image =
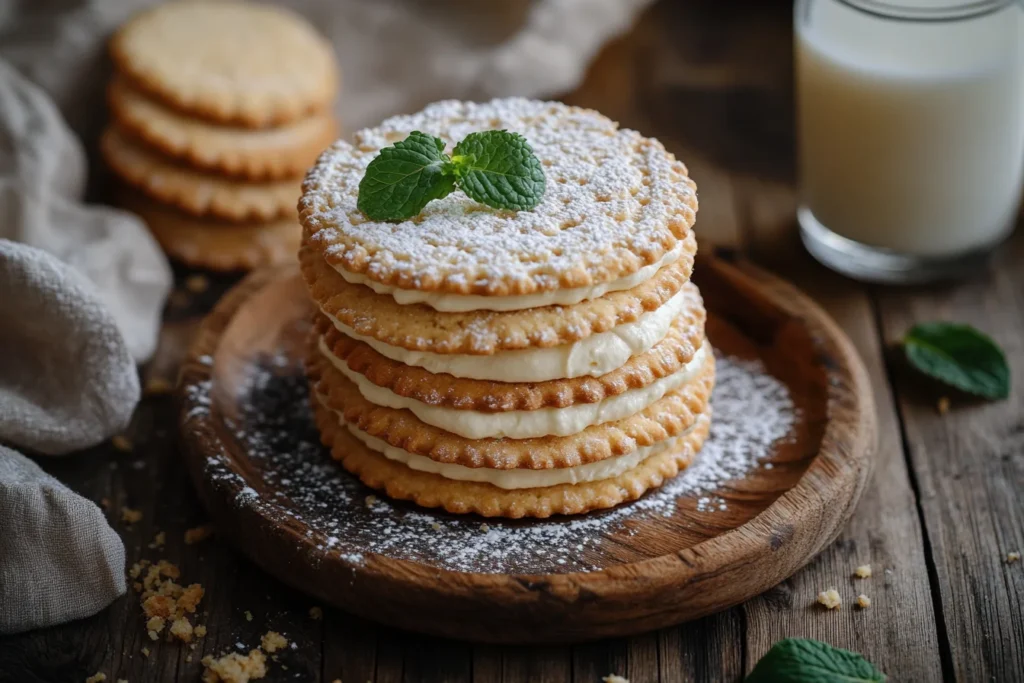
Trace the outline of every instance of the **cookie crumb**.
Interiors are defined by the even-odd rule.
[[[141,653],[143,656],[148,658],[150,654],[150,651],[148,647],[144,647],[141,649]]]
[[[141,601],[143,612],[148,619],[146,626],[150,639],[157,640],[165,625],[170,622],[169,636],[185,643],[191,642],[195,630],[186,615],[195,612],[205,592],[200,584],[194,584],[184,587],[175,581],[181,576],[179,568],[163,559],[155,564],[149,564],[141,585],[142,592]],[[134,564],[128,573],[134,577],[140,574],[145,565],[141,562]]]
[[[194,629],[194,635],[197,637],[202,638],[207,635],[207,627],[204,625],[197,625]]]
[[[841,598],[837,590],[833,588],[828,589],[828,590],[820,592],[817,597],[817,602],[830,610],[839,609],[842,603]]]
[[[374,495],[367,495],[364,501],[367,507],[372,507],[377,501],[377,497]]]
[[[480,531],[484,533],[487,533],[490,529],[489,525],[483,522],[480,526]]]
[[[279,633],[275,631],[269,631],[262,636],[261,643],[263,650],[271,654],[281,649],[285,648],[288,644],[288,640]]]
[[[186,290],[197,295],[204,292],[209,288],[209,281],[205,275],[199,274],[193,274],[185,279],[184,283]]]
[[[205,668],[202,679],[203,683],[247,683],[251,680],[260,679],[266,675],[266,658],[260,650],[254,649],[246,655],[233,652],[216,659],[209,655],[203,658],[201,662]]]
[[[170,381],[162,377],[157,376],[147,379],[144,389],[145,396],[159,396],[168,394],[173,390],[174,386]]]
[[[125,507],[127,508],[122,508],[121,515],[122,521],[130,525],[138,522],[143,519],[143,513],[139,510]]]
[[[111,437],[111,445],[117,450],[123,452],[130,452],[133,448],[133,444],[131,440],[128,436],[121,434]]]
[[[251,612],[252,611],[247,610],[243,613],[247,621],[250,622],[253,620],[253,616]]]
[[[155,535],[153,541],[147,546],[151,549],[161,548],[165,545],[166,539],[166,533],[162,531]]]
[[[1013,552],[1009,552],[1006,556],[1006,564],[1012,564],[1021,561],[1021,553],[1016,551]]]
[[[937,412],[941,415],[945,415],[949,412],[950,406],[950,399],[944,396],[938,399],[937,406]]]
[[[431,523],[431,526],[432,530],[436,531],[440,531],[441,527],[440,523],[435,521]]]
[[[203,525],[186,530],[184,537],[185,545],[191,545],[199,543],[207,539],[213,535],[214,531],[213,527],[210,525]]]
[[[146,627],[150,639],[154,641],[158,640],[160,634],[163,630],[166,622],[164,617],[160,616],[152,616],[147,620]]]
[[[310,618],[315,620],[319,620],[323,618],[323,613],[322,608],[318,606],[310,607],[309,614]]]
[[[85,679],[85,683],[101,683],[107,680],[107,678],[105,674],[101,672],[97,672],[97,673]]]
[[[600,679],[605,683],[631,683],[628,679],[616,674],[610,674]]]
[[[194,630],[190,622],[185,617],[179,617],[173,621],[169,630],[170,634],[182,642],[187,643],[191,642]]]
[[[869,608],[871,604],[871,600],[865,594],[861,594],[857,596],[856,602],[856,606],[861,609],[865,609]]]
[[[856,567],[853,575],[857,578],[870,578],[872,575],[872,570],[871,565],[867,564]]]
[[[195,613],[198,605],[204,594],[204,590],[200,584],[191,584],[183,590],[182,594],[178,599],[178,607],[189,613]]]

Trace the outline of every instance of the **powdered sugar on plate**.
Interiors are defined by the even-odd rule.
[[[368,555],[376,554],[410,560],[453,571],[538,574],[597,570],[595,559],[607,557],[601,547],[606,540],[631,536],[637,519],[670,517],[685,505],[710,518],[729,507],[719,490],[761,467],[773,454],[776,444],[790,433],[797,415],[787,388],[758,362],[719,356],[711,434],[694,464],[679,476],[637,501],[608,511],[576,517],[513,521],[451,515],[396,502],[368,489],[331,460],[319,440],[308,405],[308,387],[300,369],[281,356],[265,359],[249,384],[241,422],[231,426],[263,482],[244,481],[217,455],[207,461],[208,477],[236,479],[243,488],[235,504],[256,507],[261,514],[279,521],[300,521],[308,527],[307,538],[321,552],[338,554],[358,571]]]

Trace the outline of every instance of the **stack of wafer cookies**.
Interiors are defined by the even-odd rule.
[[[307,176],[299,206],[304,235],[299,261],[316,310],[307,363],[316,423],[333,456],[366,484],[393,497],[454,512],[518,518],[582,513],[634,500],[691,464],[709,431],[715,360],[704,334],[705,311],[698,290],[689,280],[697,245],[692,229],[697,207],[696,189],[686,170],[659,142],[624,129],[596,112],[548,102],[508,99],[483,104],[440,102],[415,115],[392,118],[328,149]],[[358,185],[377,152],[416,130],[441,138],[449,148],[470,132],[503,128],[525,136],[544,168],[547,190],[534,210],[515,212],[488,208],[457,191],[429,204],[415,218],[397,223],[371,221],[357,209]]]
[[[246,269],[293,259],[301,234],[295,210],[303,174],[339,131],[330,107],[337,92],[338,72],[331,47],[309,24],[289,11],[262,5],[222,2],[170,2],[135,16],[115,33],[110,46],[116,73],[107,90],[112,122],[101,138],[102,155],[124,186],[120,202],[142,217],[168,255],[189,265],[222,270]]]

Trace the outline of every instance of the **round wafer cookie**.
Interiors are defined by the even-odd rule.
[[[435,103],[418,114],[390,118],[377,127],[356,132],[352,144],[341,141],[328,148],[307,176],[299,209],[310,247],[335,267],[385,287],[460,295],[515,296],[600,285],[624,278],[659,260],[689,234],[697,209],[696,187],[684,166],[657,141],[625,129],[598,113],[557,103],[511,98],[480,104],[451,101]],[[524,135],[543,165],[548,190],[533,210],[514,212],[482,206],[458,190],[427,205],[417,217],[398,223],[371,221],[357,209],[358,186],[370,161],[385,147],[417,130],[440,137],[450,148],[469,133],[489,129],[507,129]]]
[[[278,219],[270,222],[237,223],[198,218],[188,215],[132,192],[124,192],[118,200],[122,207],[140,216],[164,251],[172,258],[189,266],[220,271],[251,270],[266,265],[275,265],[294,261],[301,234],[301,230],[296,217]]]
[[[164,154],[183,160],[200,169],[219,172],[252,180],[292,178],[303,173],[313,164],[320,152],[338,136],[339,128],[330,112],[323,112],[276,127],[257,130],[217,124],[188,116],[157,101],[131,85],[123,77],[114,77],[108,88],[108,100],[113,117],[120,127]]]
[[[540,410],[546,408],[563,408],[584,403],[597,403],[633,390],[641,389],[676,372],[691,360],[704,341],[705,311],[695,296],[696,304],[679,315],[664,339],[646,352],[630,358],[622,367],[599,377],[587,376],[530,383],[515,383],[459,378],[407,365],[385,357],[366,344],[341,333],[327,318],[318,313],[314,322],[315,333],[321,337],[328,350],[352,372],[400,397],[414,400],[430,406],[485,413]],[[689,282],[686,287],[697,289]]]
[[[615,292],[571,306],[552,306],[507,312],[473,311],[458,313],[439,312],[425,305],[399,305],[392,296],[376,293],[367,287],[346,282],[307,241],[300,251],[299,259],[304,277],[313,299],[323,311],[361,335],[395,347],[439,354],[489,355],[502,351],[565,345],[637,320],[645,314],[656,310],[683,290],[690,277],[696,244],[691,234],[686,236],[685,257],[662,269],[649,280],[629,290]],[[682,309],[691,310],[702,305],[696,288],[687,288]]]
[[[299,194],[299,182],[291,179],[254,183],[203,172],[177,163],[137,142],[115,126],[109,126],[101,136],[100,147],[106,162],[122,180],[154,198],[197,216],[210,216],[237,221],[253,220],[268,221],[294,214],[296,199]]]
[[[109,46],[116,68],[139,88],[188,113],[227,123],[262,127],[294,121],[327,108],[337,92],[338,72],[331,46],[305,19],[283,8],[245,2],[212,1],[208,2],[168,2],[134,16],[115,33]]]
[[[575,434],[560,437],[550,436],[522,439],[468,439],[424,423],[407,410],[400,410],[374,405],[361,396],[357,388],[320,354],[314,343],[308,352],[307,371],[313,391],[326,405],[355,428],[396,448],[442,463],[497,469],[544,469],[574,467],[630,453],[684,433],[706,409],[714,386],[715,364],[713,355],[708,355],[698,375],[689,383],[629,417],[588,427]]]
[[[592,482],[520,489],[503,489],[487,483],[452,480],[436,474],[417,471],[370,449],[341,426],[334,412],[324,407],[314,397],[313,410],[322,441],[331,451],[332,457],[369,487],[383,491],[392,498],[412,501],[423,507],[442,508],[451,513],[474,513],[489,517],[521,518],[526,517],[544,518],[557,514],[578,514],[611,507],[637,499],[649,490],[660,486],[692,463],[708,435],[710,427],[710,408],[696,420],[693,428],[668,449],[645,459],[636,467],[612,478]]]

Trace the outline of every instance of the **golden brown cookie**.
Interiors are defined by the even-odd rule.
[[[438,475],[414,470],[371,450],[341,426],[335,414],[313,398],[313,407],[322,442],[331,449],[332,457],[369,487],[384,491],[392,498],[411,501],[428,508],[439,507],[456,514],[474,513],[489,517],[521,518],[526,517],[544,518],[557,514],[576,514],[612,507],[624,502],[635,500],[649,490],[660,486],[692,463],[708,435],[710,427],[710,407],[698,419],[693,428],[671,448],[646,459],[633,469],[611,478],[592,482],[523,489],[504,489],[485,483],[451,480]]]
[[[220,122],[262,127],[290,122],[327,108],[337,92],[338,73],[331,45],[304,19],[283,8],[247,2],[177,2],[167,2],[137,15],[120,27],[109,44],[116,69],[141,89],[186,112]]]
[[[299,182],[292,179],[255,183],[232,179],[217,174],[205,173],[176,163],[139,143],[114,126],[109,126],[101,138],[100,147],[107,163],[122,180],[152,197],[198,216],[210,216],[237,221],[268,221],[294,214],[296,199],[299,193]]]
[[[335,266],[385,287],[460,295],[517,296],[613,283],[659,261],[690,233],[697,209],[696,187],[683,165],[657,141],[623,128],[596,112],[556,103],[510,98],[482,104],[452,101],[437,102],[415,115],[392,117],[377,127],[357,132],[351,145],[340,140],[326,151],[307,175],[299,212],[311,248]],[[373,222],[357,209],[358,187],[368,163],[385,147],[417,130],[442,138],[450,148],[470,132],[504,128],[524,135],[543,165],[547,188],[538,206],[529,211],[498,210],[479,204],[458,190],[427,205],[417,217],[398,223]]]
[[[616,292],[571,306],[552,306],[507,312],[473,311],[462,313],[443,313],[423,305],[400,305],[391,296],[375,293],[368,287],[348,283],[326,262],[321,253],[306,242],[300,252],[300,264],[312,297],[323,311],[361,335],[394,347],[437,354],[491,355],[499,351],[562,346],[637,320],[645,314],[655,311],[679,293],[686,299],[678,301],[682,310],[691,312],[703,305],[695,287],[684,288],[690,276],[693,261],[684,258],[662,269],[652,278],[630,290]]]
[[[189,266],[221,271],[248,270],[267,265],[274,265],[293,261],[301,234],[301,229],[295,217],[278,219],[272,222],[237,223],[198,218],[188,215],[130,191],[122,192],[119,202],[124,208],[140,216],[163,249],[170,257]]]
[[[677,371],[691,360],[704,341],[705,311],[701,305],[688,309],[675,320],[667,336],[647,352],[632,358],[623,366],[601,377],[581,377],[533,383],[513,383],[457,378],[447,374],[435,374],[421,368],[405,365],[379,354],[366,344],[341,334],[323,315],[316,315],[314,327],[332,354],[353,372],[361,375],[374,384],[402,397],[416,400],[428,405],[469,411],[490,412],[530,411],[546,408],[562,408],[582,403],[597,403],[632,390],[642,388]]]
[[[526,439],[468,439],[423,423],[409,411],[376,406],[362,397],[357,388],[320,354],[314,341],[310,345],[307,361],[307,371],[313,391],[324,403],[353,427],[396,448],[442,463],[498,469],[539,469],[573,467],[625,454],[684,433],[707,408],[714,382],[715,364],[713,355],[709,354],[698,376],[691,382],[630,417],[589,427],[576,434],[560,437],[549,436]]]
[[[305,118],[276,127],[256,130],[217,124],[190,117],[164,105],[132,86],[123,77],[115,77],[108,87],[108,99],[112,114],[119,127],[162,153],[186,162],[202,170],[213,171],[257,181],[295,177],[302,174],[313,164],[320,152],[338,136],[338,126],[330,112],[315,113]]]

